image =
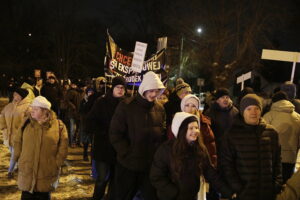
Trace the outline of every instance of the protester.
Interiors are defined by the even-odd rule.
[[[282,169],[283,183],[285,183],[292,175],[294,173],[297,156],[300,146],[300,115],[295,111],[295,107],[289,100],[288,102],[288,97],[286,93],[281,90],[273,95],[272,99],[272,103],[271,110],[263,116],[266,122],[274,127],[278,133],[279,138],[279,142],[281,145],[281,155]]]
[[[67,112],[67,116],[69,124],[69,131],[68,129],[69,137],[69,145],[73,148],[75,147],[76,143],[76,136],[78,132],[79,126],[79,108],[81,100],[80,90],[78,87],[77,83],[73,81],[70,86],[66,93]]]
[[[172,120],[175,114],[175,113],[180,112],[180,105],[181,101],[184,97],[192,92],[191,88],[189,84],[184,82],[181,78],[177,80],[176,84],[175,91],[170,94],[169,99],[169,100],[164,106],[166,113],[166,123],[168,131],[168,138],[172,138],[171,126]]]
[[[32,101],[30,115],[18,132],[14,140],[14,149],[15,147],[14,161],[19,161],[18,182],[18,186],[22,193],[21,199],[50,199],[50,192],[56,188],[58,184],[60,169],[67,155],[68,147],[68,140],[66,128],[62,121],[58,120],[55,114],[51,109],[51,104],[46,98],[39,96]]]
[[[205,196],[205,191],[200,191],[200,194],[198,194],[200,187],[205,183],[200,181],[200,177],[204,176],[206,180],[221,191],[222,191],[225,196],[230,197],[232,196],[232,192],[220,179],[215,168],[211,165],[208,153],[201,138],[199,128],[199,118],[195,115],[183,112],[180,112],[175,114],[172,124],[172,131],[175,135],[175,139],[172,139],[162,144],[156,152],[152,166],[150,176],[151,181],[157,191],[158,198],[162,200],[168,199],[185,200],[196,200],[201,194]]]
[[[55,76],[52,75],[48,77],[47,81],[41,90],[41,95],[45,97],[48,101],[49,100],[52,106],[52,110],[59,116],[59,108],[60,100],[62,96],[62,93],[60,85],[58,82],[58,81]]]
[[[217,155],[219,155],[219,148],[221,143],[222,137],[226,131],[228,131],[231,127],[235,119],[239,112],[238,110],[233,104],[230,97],[229,90],[226,88],[220,88],[216,91],[215,96],[215,101],[211,106],[204,114],[210,118],[211,120],[211,127],[215,136],[217,151]]]
[[[89,161],[88,156],[88,147],[90,143],[91,145],[92,140],[91,135],[88,133],[87,128],[87,120],[86,122],[87,115],[91,109],[96,99],[93,98],[95,92],[93,88],[87,88],[85,92],[86,92],[86,94],[82,101],[81,101],[79,109],[80,119],[80,126],[79,126],[81,141],[83,145],[83,160],[85,161]]]
[[[300,99],[295,98],[297,97],[297,88],[295,84],[289,81],[286,81],[286,82],[280,85],[280,90],[286,92],[286,93],[288,96],[288,100],[292,102],[291,103],[295,106],[295,111],[298,113],[300,113]]]
[[[108,194],[106,199],[115,199],[114,194],[115,193],[114,186],[114,179],[116,159],[116,154],[109,140],[109,131],[111,120],[116,108],[120,101],[124,98],[125,92],[125,87],[126,83],[124,77],[115,77],[112,81],[112,88],[108,91],[104,97],[98,98],[91,110],[88,114],[87,119],[87,128],[88,132],[92,132],[94,136],[94,140],[92,150],[92,156],[95,161],[96,165],[96,170],[98,175],[96,179],[93,197],[96,200],[104,198],[105,189],[109,182]]]
[[[276,200],[299,200],[300,198],[300,168],[286,183],[284,188],[282,192],[278,195],[277,194]]]
[[[13,97],[13,101],[5,106],[2,111],[0,117],[0,130],[3,130],[4,142],[9,148],[11,154],[10,163],[8,171],[8,178],[13,178],[14,169],[16,164],[17,163],[13,160],[14,154],[13,140],[18,130],[24,121],[25,115],[31,102],[29,98],[27,98],[28,94],[28,92],[26,89],[18,88],[14,90]]]
[[[201,113],[200,109],[199,111],[200,105],[200,101],[198,97],[194,95],[189,94],[184,97],[181,102],[181,111],[184,112],[196,115],[199,118],[200,122],[200,133],[203,138],[204,145],[205,145],[207,149],[210,156],[211,161],[215,168],[217,165],[217,160],[216,147],[214,134],[210,126],[211,124],[210,119]]]
[[[126,99],[119,104],[113,116],[110,127],[110,140],[117,154],[117,160],[115,177],[116,195],[116,199],[132,200],[139,188],[140,189],[142,198],[146,200],[155,200],[157,199],[155,191],[149,180],[149,173],[154,153],[162,142],[166,140],[165,129],[165,111],[161,104],[156,102],[156,98],[162,93],[165,88],[159,77],[154,72],[150,71],[145,74],[139,88],[137,96],[127,99]]]
[[[234,192],[237,193],[237,199],[242,200],[251,200],[255,199],[260,200],[273,200],[280,191],[282,182],[280,152],[280,146],[277,133],[271,125],[266,124],[264,120],[261,118],[262,106],[261,98],[254,94],[248,94],[240,101],[240,110],[241,118],[238,118],[234,123],[232,127],[224,136],[222,140],[221,153],[220,157],[221,172],[229,185]]]

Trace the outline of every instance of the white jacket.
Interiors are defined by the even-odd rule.
[[[300,116],[295,110],[294,105],[290,102],[286,100],[281,100],[272,104],[270,111],[263,116],[267,123],[273,125],[277,131],[279,135],[279,139],[281,146],[281,154],[283,163],[295,163],[297,158],[297,153],[299,149],[300,145]]]

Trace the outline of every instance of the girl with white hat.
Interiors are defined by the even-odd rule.
[[[197,116],[183,112],[179,112],[175,114],[172,123],[172,131],[176,137],[164,143],[163,143],[156,152],[152,166],[150,176],[151,182],[157,191],[158,198],[160,199],[193,200],[205,198],[205,193],[198,194],[201,185],[200,178],[202,175],[216,188],[226,197],[232,196],[232,192],[219,178],[215,169],[211,164],[207,150],[203,144],[200,134],[199,128],[199,119]]]

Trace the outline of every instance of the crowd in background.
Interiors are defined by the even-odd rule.
[[[142,83],[134,89],[132,85],[128,85],[123,77],[116,77],[110,80],[100,76],[93,81],[59,81],[52,73],[46,80],[29,78],[19,83],[2,77],[6,84],[1,83],[0,96],[9,97],[10,103],[1,111],[0,128],[3,132],[5,144],[9,147],[11,158],[8,170],[8,178],[14,178],[16,165],[18,165],[18,185],[22,193],[22,199],[38,198],[43,199],[50,199],[50,192],[56,188],[60,170],[67,155],[67,148],[83,147],[83,160],[90,161],[95,183],[93,199],[126,200],[139,199],[152,200],[159,199],[163,200],[238,199],[242,200],[267,199],[300,199],[300,172],[295,172],[296,159],[300,146],[300,100],[296,98],[296,85],[290,82],[283,83],[266,99],[255,93],[252,88],[247,87],[234,99],[227,88],[219,88],[208,94],[205,102],[194,94],[189,84],[182,79],[178,79],[173,87],[166,87],[155,73],[149,72],[144,75]]]

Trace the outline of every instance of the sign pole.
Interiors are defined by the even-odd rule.
[[[294,80],[294,77],[296,65],[296,62],[293,62],[293,65],[291,77],[291,82],[295,81]]]
[[[136,72],[134,75],[134,81],[132,89],[132,92],[131,96],[135,95],[134,94],[135,85],[136,81]]]

